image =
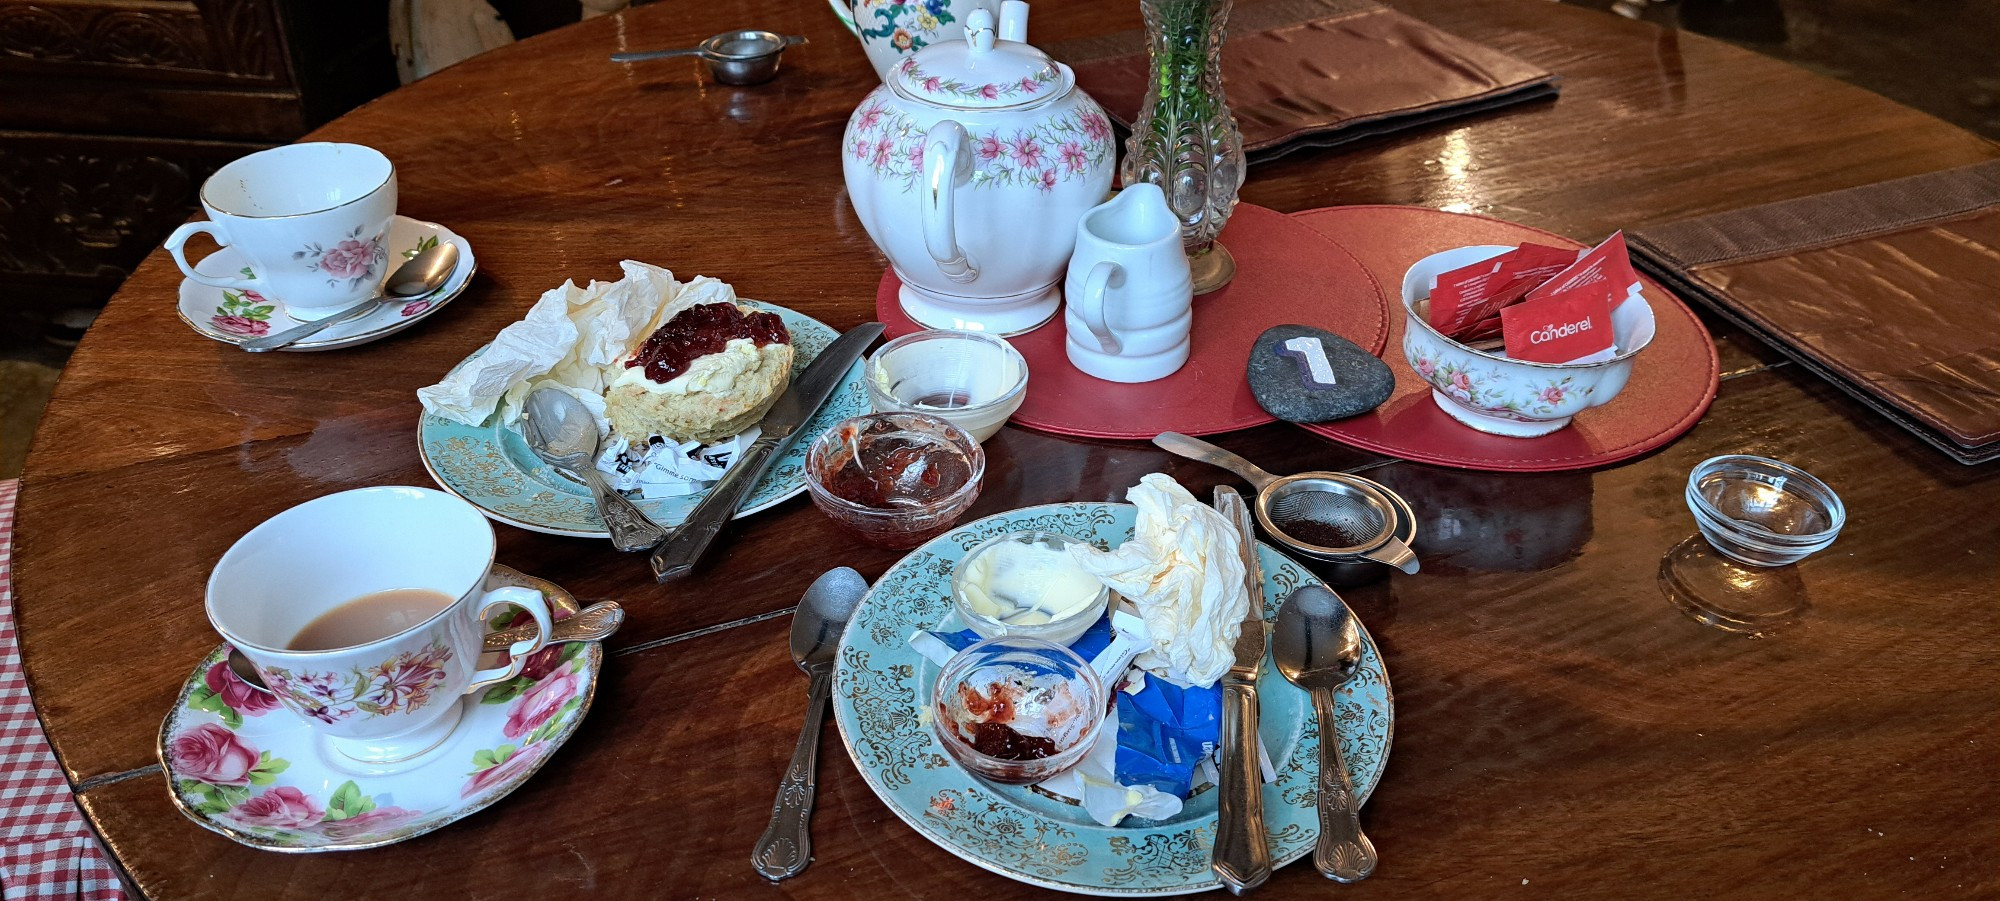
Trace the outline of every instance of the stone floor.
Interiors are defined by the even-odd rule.
[[[2000,53],[1994,53],[1994,37],[2000,34],[2000,3],[1988,0],[1700,0],[1560,0],[1574,4],[1704,34],[1861,86],[1993,139],[2000,140]],[[18,476],[34,428],[77,331],[77,323],[25,321],[17,315],[0,324],[0,480]]]

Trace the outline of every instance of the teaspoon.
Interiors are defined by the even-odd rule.
[[[1292,592],[1278,612],[1272,638],[1272,660],[1285,678],[1311,694],[1319,726],[1321,754],[1317,793],[1319,829],[1314,858],[1316,868],[1326,877],[1342,883],[1357,882],[1370,876],[1378,861],[1374,847],[1360,827],[1357,804],[1338,733],[1334,693],[1354,672],[1360,660],[1361,646],[1358,623],[1341,599],[1323,586],[1305,585]]]
[[[808,706],[801,734],[775,800],[769,825],[752,850],[753,869],[773,882],[796,876],[811,863],[810,819],[816,792],[816,760],[824,711],[829,696],[836,654],[845,628],[870,585],[854,568],[838,567],[823,574],[810,585],[794,613],[789,645],[794,662],[810,677]]]
[[[559,388],[545,386],[530,392],[521,424],[521,433],[532,452],[540,459],[583,483],[591,492],[616,548],[626,552],[648,550],[665,539],[668,532],[652,522],[629,500],[606,483],[595,465],[600,443],[596,420],[579,399]]]
[[[298,342],[334,325],[368,316],[382,305],[391,301],[408,300],[426,296],[445,284],[457,268],[459,253],[456,244],[441,242],[418,254],[397,268],[388,278],[378,296],[323,318],[278,333],[241,342],[238,346],[246,351],[261,352],[279,349]]]

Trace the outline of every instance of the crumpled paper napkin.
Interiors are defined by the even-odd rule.
[[[1137,666],[1184,685],[1212,687],[1234,662],[1234,647],[1249,600],[1238,535],[1229,520],[1193,496],[1166,474],[1150,473],[1127,493],[1127,499],[1138,507],[1134,537],[1112,551],[1102,551],[1083,543],[1070,548],[1076,561],[1137,607],[1152,643],[1135,661]]]

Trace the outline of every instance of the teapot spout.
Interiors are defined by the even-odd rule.
[[[1004,0],[1001,4],[998,35],[1001,40],[1025,43],[1029,11],[1029,4],[1023,0]]]

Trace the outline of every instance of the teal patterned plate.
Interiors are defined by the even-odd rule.
[[[1128,819],[1120,827],[1102,827],[1076,806],[1026,787],[997,785],[975,778],[948,757],[919,713],[928,707],[938,668],[906,644],[912,630],[938,625],[952,608],[948,582],[958,559],[987,538],[1013,530],[1036,529],[1070,535],[1109,548],[1131,537],[1137,508],[1125,504],[1067,503],[1026,508],[981,519],[932,540],[889,568],[863,600],[844,634],[835,673],[834,708],[843,739],[865,781],[902,820],[939,846],[985,869],[1037,886],[1092,895],[1164,895],[1190,893],[1221,887],[1209,866],[1216,826],[1215,791],[1199,791],[1176,817],[1165,821]],[[1259,684],[1262,738],[1281,776],[1262,790],[1272,860],[1280,867],[1310,853],[1317,835],[1316,781],[1321,739],[1308,696],[1278,675],[1267,659]],[[1336,697],[1343,747],[1358,795],[1364,803],[1380,779],[1392,743],[1393,713],[1389,682],[1378,649],[1364,627],[1361,666]],[[1268,620],[1293,589],[1320,581],[1299,564],[1260,542]]]
[[[481,426],[471,427],[426,413],[421,417],[419,439],[424,466],[438,486],[477,506],[491,519],[530,530],[569,537],[609,538],[587,488],[534,457],[516,428],[499,425],[497,415]],[[842,420],[870,412],[864,385],[864,361],[858,360],[813,418],[796,433],[797,439],[772,464],[744,503],[738,517],[759,512],[805,491],[804,462],[811,439]],[[793,338],[793,379],[840,333],[811,317],[768,303],[739,298],[739,303],[780,315]],[[634,498],[636,505],[658,525],[669,528],[681,524],[705,493],[648,500]]]

